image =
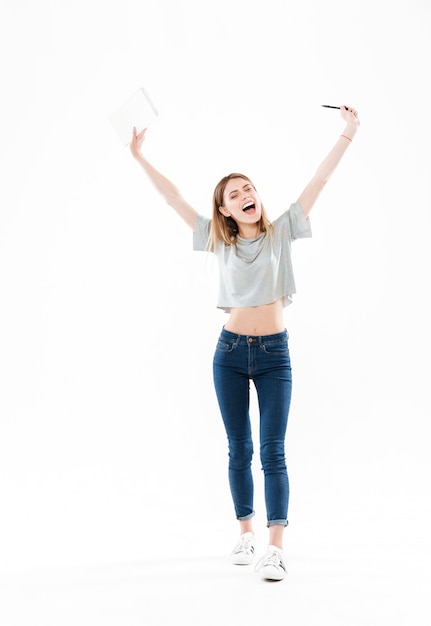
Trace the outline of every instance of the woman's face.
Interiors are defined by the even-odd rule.
[[[223,206],[219,208],[220,212],[226,217],[232,217],[238,225],[240,233],[249,226],[254,225],[260,221],[262,212],[260,199],[258,194],[250,182],[241,178],[232,178],[227,183],[224,191],[223,200]]]

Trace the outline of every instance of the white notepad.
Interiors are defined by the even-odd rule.
[[[138,133],[148,126],[152,122],[156,119],[158,112],[148,95],[143,88],[140,88],[129,98],[110,116],[110,120],[120,139],[124,145],[129,145],[132,135],[133,127],[136,127]]]

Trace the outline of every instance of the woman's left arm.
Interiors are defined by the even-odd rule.
[[[346,123],[345,127],[337,142],[318,168],[315,174],[303,191],[297,200],[301,206],[306,217],[308,216],[323,188],[331,176],[351,142],[360,125],[357,111],[351,107],[341,106],[341,116]]]

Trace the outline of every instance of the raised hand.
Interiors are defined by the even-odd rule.
[[[358,117],[358,111],[355,109],[346,105],[342,105],[340,110],[342,119],[350,126],[356,130],[357,130],[360,124],[360,121]]]
[[[141,155],[141,149],[145,139],[146,128],[139,133],[138,134],[135,127],[134,127],[131,141],[129,145],[132,155],[136,158]]]

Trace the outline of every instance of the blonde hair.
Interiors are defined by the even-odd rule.
[[[221,179],[216,186],[213,194],[212,209],[212,223],[209,241],[209,250],[216,250],[216,244],[220,241],[226,244],[231,245],[236,244],[238,233],[238,226],[235,220],[231,217],[226,217],[220,212],[219,208],[224,205],[224,192],[227,184],[231,179],[240,178],[249,183],[256,189],[251,180],[245,175],[238,173],[231,173]],[[263,205],[261,205],[262,212],[261,217],[258,223],[261,232],[268,233],[272,233],[272,226],[267,216]]]

